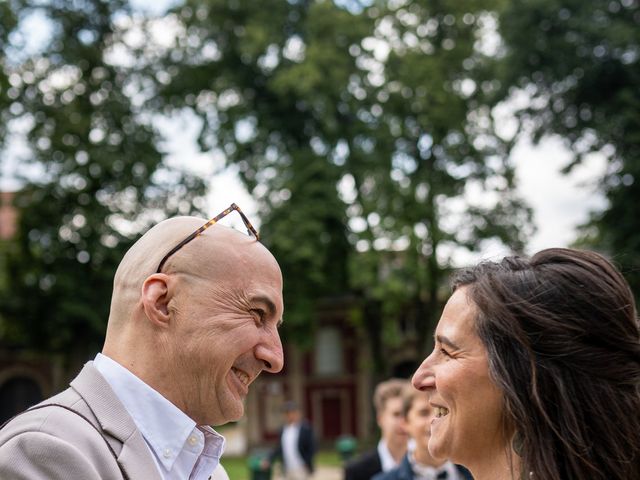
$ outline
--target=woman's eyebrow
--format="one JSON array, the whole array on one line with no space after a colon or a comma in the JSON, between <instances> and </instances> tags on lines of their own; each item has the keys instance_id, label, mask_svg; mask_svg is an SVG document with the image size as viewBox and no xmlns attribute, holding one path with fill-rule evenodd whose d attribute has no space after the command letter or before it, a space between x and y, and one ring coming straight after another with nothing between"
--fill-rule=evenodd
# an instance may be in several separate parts
<instances>
[{"instance_id":1,"label":"woman's eyebrow","mask_svg":"<svg viewBox=\"0 0 640 480\"><path fill-rule=\"evenodd\" d=\"M461 348L457 345L447 337L443 335L436 335L436 340L440 343L444 344L455 350L459 350Z\"/></svg>"}]
</instances>

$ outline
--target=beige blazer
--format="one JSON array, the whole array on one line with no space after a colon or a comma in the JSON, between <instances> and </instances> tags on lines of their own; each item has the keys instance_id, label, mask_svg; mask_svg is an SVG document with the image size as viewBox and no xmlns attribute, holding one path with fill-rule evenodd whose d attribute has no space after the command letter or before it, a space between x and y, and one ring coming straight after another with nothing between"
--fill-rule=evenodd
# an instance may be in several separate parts
<instances>
[{"instance_id":1,"label":"beige blazer","mask_svg":"<svg viewBox=\"0 0 640 480\"><path fill-rule=\"evenodd\" d=\"M68 389L41 404L55 403L69 407L83 415L103 432L104 438L85 420L74 413L59 407L50 407L39 409L19 415L0 430L0 479L23 480L45 479L58 480L122 480L121 467L130 480L162 480L151 453L135 424L106 381L94 366L92 362L88 362L77 377L72 381ZM229 480L226 473L220 465L210 478L214 480ZM116 461L106 444L105 437L118 457Z\"/></svg>"}]
</instances>

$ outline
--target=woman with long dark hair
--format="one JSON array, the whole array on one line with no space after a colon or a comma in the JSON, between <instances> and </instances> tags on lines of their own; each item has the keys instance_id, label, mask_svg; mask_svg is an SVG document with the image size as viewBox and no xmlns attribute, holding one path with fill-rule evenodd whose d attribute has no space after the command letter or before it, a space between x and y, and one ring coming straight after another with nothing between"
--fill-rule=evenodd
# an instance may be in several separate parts
<instances>
[{"instance_id":1,"label":"woman with long dark hair","mask_svg":"<svg viewBox=\"0 0 640 480\"><path fill-rule=\"evenodd\" d=\"M568 249L547 249L530 258L507 257L498 263L486 262L459 272L453 279L454 292L446 305L436 331L434 351L420 366L413 378L414 387L428 392L437 417L431 424L430 452L435 457L447 458L470 469L476 480L526 479L549 480L640 480L640 328L632 292L619 271L601 255L591 252Z\"/></svg>"}]
</instances>

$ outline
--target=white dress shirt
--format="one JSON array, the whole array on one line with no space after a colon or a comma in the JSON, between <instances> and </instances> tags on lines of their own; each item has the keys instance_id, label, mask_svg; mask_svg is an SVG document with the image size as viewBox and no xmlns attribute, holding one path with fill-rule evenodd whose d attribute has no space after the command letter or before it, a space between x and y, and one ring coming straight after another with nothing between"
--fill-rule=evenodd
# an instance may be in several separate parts
<instances>
[{"instance_id":1,"label":"white dress shirt","mask_svg":"<svg viewBox=\"0 0 640 480\"><path fill-rule=\"evenodd\" d=\"M199 426L172 403L121 365L110 358L99 353L94 360L94 365L107 381L134 421L144 438L152 454L161 476L165 480L206 480L218 466L226 440L209 426Z\"/></svg>"},{"instance_id":2,"label":"white dress shirt","mask_svg":"<svg viewBox=\"0 0 640 480\"><path fill-rule=\"evenodd\" d=\"M398 463L394 459L390 452L386 443L382 438L377 445L377 449L381 462L382 471L385 472L389 471L397 467Z\"/></svg>"},{"instance_id":3,"label":"white dress shirt","mask_svg":"<svg viewBox=\"0 0 640 480\"><path fill-rule=\"evenodd\" d=\"M301 456L298 449L298 445L300 430L300 423L295 423L293 424L287 424L283 427L282 438L282 452L283 460L286 470L307 470L304 461Z\"/></svg>"}]
</instances>

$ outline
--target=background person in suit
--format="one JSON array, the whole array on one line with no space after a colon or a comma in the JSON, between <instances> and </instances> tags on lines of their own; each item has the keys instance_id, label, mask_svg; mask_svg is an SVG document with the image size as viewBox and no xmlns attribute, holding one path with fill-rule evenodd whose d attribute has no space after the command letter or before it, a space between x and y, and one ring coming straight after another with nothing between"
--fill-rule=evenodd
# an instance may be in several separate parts
<instances>
[{"instance_id":1,"label":"background person in suit","mask_svg":"<svg viewBox=\"0 0 640 480\"><path fill-rule=\"evenodd\" d=\"M273 462L279 458L282 459L283 469L286 480L307 480L314 473L314 457L316 449L316 445L313 431L311 425L305 420L302 417L301 411L296 403L292 401L288 401L283 406L283 411L285 418L285 424L281 430L279 436L279 442L277 447L270 456L270 461Z\"/></svg>"},{"instance_id":2,"label":"background person in suit","mask_svg":"<svg viewBox=\"0 0 640 480\"><path fill-rule=\"evenodd\" d=\"M283 352L277 328L283 311L281 273L275 259L255 238L219 225L207 228L237 207L233 206L209 222L193 217L177 217L160 223L139 239L125 255L116 272L105 343L102 353L86 365L67 390L43 402L40 407L17 416L0 431L0 479L94 480L103 479L229 479L219 463L225 440L211 427L239 419L244 413L243 401L250 385L262 371L278 372L283 366Z\"/></svg>"},{"instance_id":3,"label":"background person in suit","mask_svg":"<svg viewBox=\"0 0 640 480\"><path fill-rule=\"evenodd\" d=\"M428 447L430 435L430 424L435 416L434 409L429 403L429 397L425 394L409 385L404 388L402 397L403 405L404 426L410 437L407 453L402 460L399 466L388 472L382 472L376 475L373 480L473 480L469 472L463 467L446 460L436 459L430 454Z\"/></svg>"},{"instance_id":4,"label":"background person in suit","mask_svg":"<svg viewBox=\"0 0 640 480\"><path fill-rule=\"evenodd\" d=\"M344 471L345 480L369 480L376 474L382 471L388 471L396 467L406 453L408 436L402 425L402 390L410 383L406 380L398 379L390 379L377 385L374 394L374 406L376 410L376 419L381 431L381 438L376 448L364 453L355 459L346 464Z\"/></svg>"}]
</instances>

